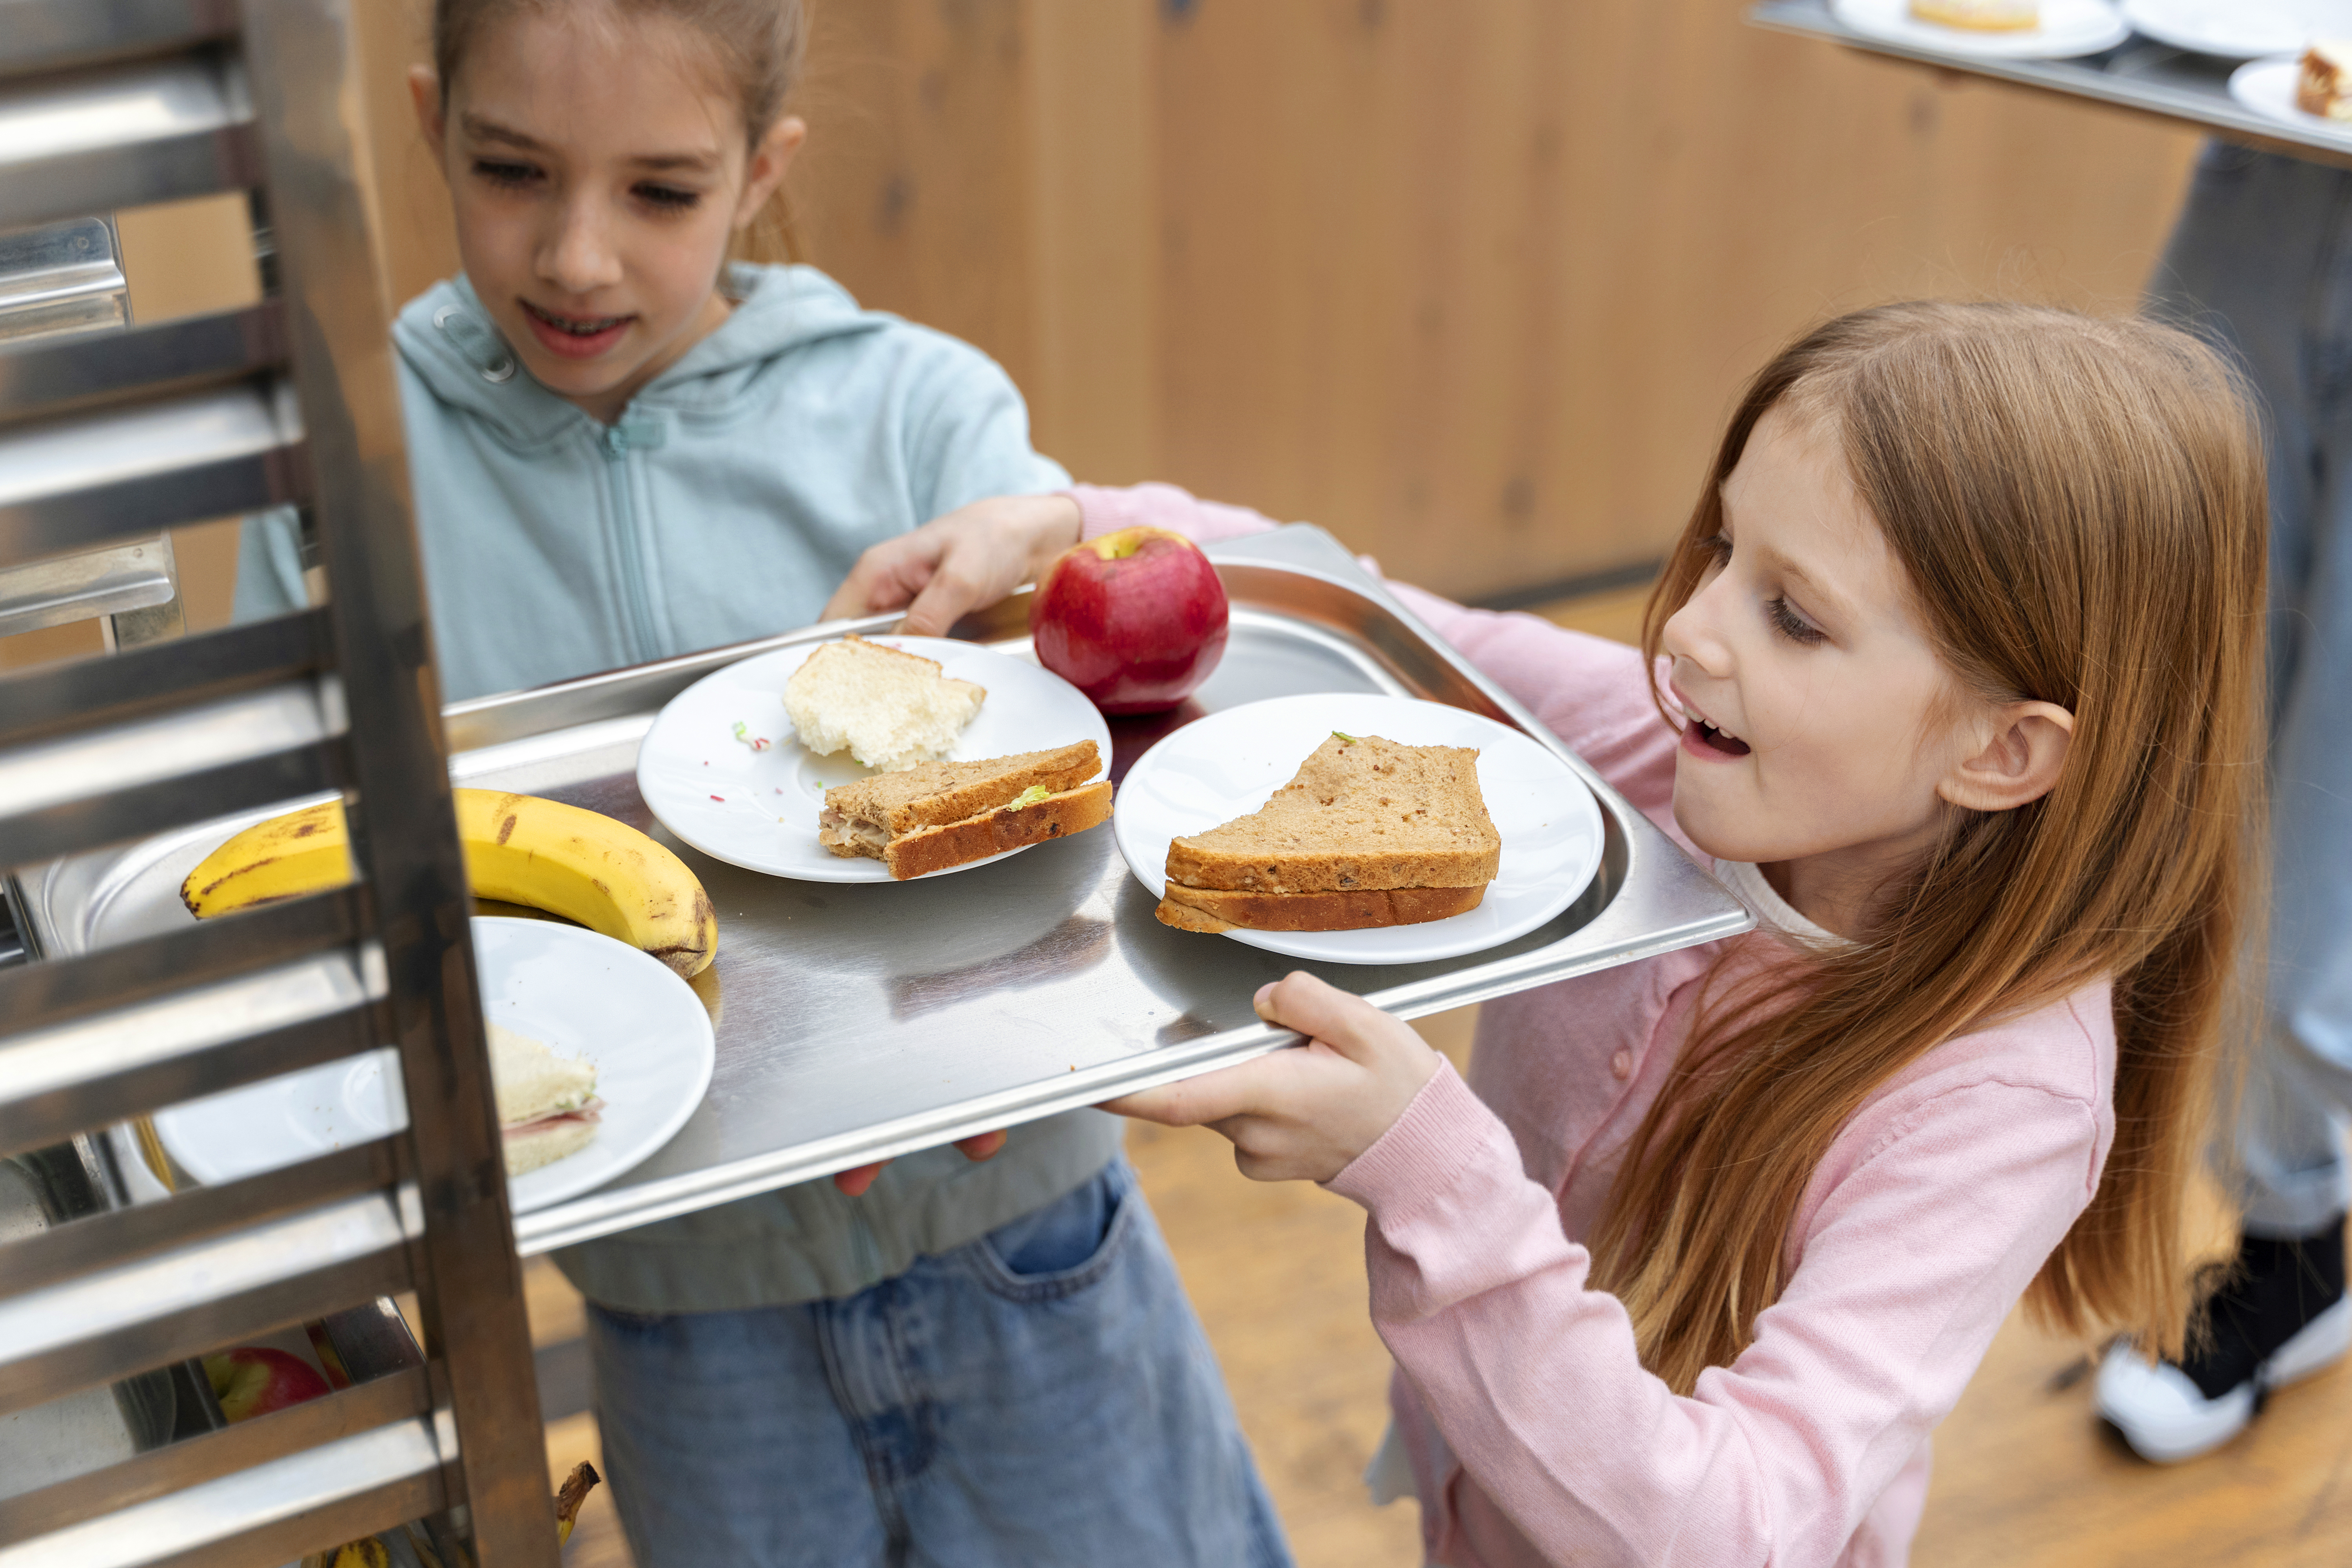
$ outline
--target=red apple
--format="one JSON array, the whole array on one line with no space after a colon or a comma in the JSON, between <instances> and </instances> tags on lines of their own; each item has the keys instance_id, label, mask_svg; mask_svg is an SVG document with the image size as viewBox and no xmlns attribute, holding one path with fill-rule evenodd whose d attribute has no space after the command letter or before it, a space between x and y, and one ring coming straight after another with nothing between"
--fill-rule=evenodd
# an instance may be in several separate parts
<instances>
[{"instance_id":1,"label":"red apple","mask_svg":"<svg viewBox=\"0 0 2352 1568\"><path fill-rule=\"evenodd\" d=\"M329 1394L329 1387L319 1373L300 1358L281 1350L263 1347L240 1347L203 1358L206 1375L227 1420L233 1424Z\"/></svg>"},{"instance_id":2,"label":"red apple","mask_svg":"<svg viewBox=\"0 0 2352 1568\"><path fill-rule=\"evenodd\" d=\"M1214 568L1192 542L1169 531L1136 526L1080 543L1057 558L1044 575L1029 614L1034 648L1042 665L1076 685L1107 715L1156 712L1174 707L1208 678L1222 656L1228 635L1228 603Z\"/></svg>"}]
</instances>

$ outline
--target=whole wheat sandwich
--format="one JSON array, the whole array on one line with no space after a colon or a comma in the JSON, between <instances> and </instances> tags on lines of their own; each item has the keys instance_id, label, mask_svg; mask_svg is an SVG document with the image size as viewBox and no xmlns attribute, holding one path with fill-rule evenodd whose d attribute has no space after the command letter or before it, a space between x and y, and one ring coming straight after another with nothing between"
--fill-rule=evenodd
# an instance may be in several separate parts
<instances>
[{"instance_id":1,"label":"whole wheat sandwich","mask_svg":"<svg viewBox=\"0 0 2352 1568\"><path fill-rule=\"evenodd\" d=\"M1092 782L1102 766L1097 745L1090 740L1068 746L991 759L927 763L827 790L819 822L819 841L835 856L881 858L895 879L905 879L1101 825L1110 815L1113 787L1108 779Z\"/></svg>"},{"instance_id":2,"label":"whole wheat sandwich","mask_svg":"<svg viewBox=\"0 0 2352 1568\"><path fill-rule=\"evenodd\" d=\"M539 1040L494 1023L487 1026L494 1093L501 1127L505 1163L509 1176L519 1176L579 1152L595 1137L604 1102L595 1095L596 1069L592 1062L562 1056Z\"/></svg>"},{"instance_id":3,"label":"whole wheat sandwich","mask_svg":"<svg viewBox=\"0 0 2352 1568\"><path fill-rule=\"evenodd\" d=\"M1404 745L1377 736L1350 736L1334 731L1259 811L1197 835L1174 839L1168 851L1166 889L1156 912L1161 922L1185 930L1340 931L1418 923L1447 918L1477 908L1499 865L1500 842L1478 787L1475 749Z\"/></svg>"},{"instance_id":4,"label":"whole wheat sandwich","mask_svg":"<svg viewBox=\"0 0 2352 1568\"><path fill-rule=\"evenodd\" d=\"M801 742L810 752L824 756L846 749L859 763L887 773L945 756L979 711L987 693L979 684L945 677L939 662L853 636L818 647L787 681L782 700Z\"/></svg>"}]
</instances>

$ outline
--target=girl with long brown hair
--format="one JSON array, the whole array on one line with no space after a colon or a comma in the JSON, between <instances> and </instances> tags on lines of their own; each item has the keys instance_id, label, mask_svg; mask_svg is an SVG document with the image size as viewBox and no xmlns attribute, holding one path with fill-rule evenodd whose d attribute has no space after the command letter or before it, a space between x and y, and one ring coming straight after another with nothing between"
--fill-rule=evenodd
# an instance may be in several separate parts
<instances>
[{"instance_id":1,"label":"girl with long brown hair","mask_svg":"<svg viewBox=\"0 0 2352 1568\"><path fill-rule=\"evenodd\" d=\"M1425 616L1755 909L1758 931L1487 1005L1466 1085L1405 1026L1303 973L1260 992L1259 1013L1311 1037L1308 1047L1120 1101L1128 1114L1217 1126L1252 1177L1318 1180L1367 1207L1372 1316L1400 1365L1393 1403L1432 1559L1444 1563L1901 1563L1926 1495L1928 1440L2017 1301L2070 1332L2123 1331L2157 1352L2179 1347L2190 1307L2180 1227L2248 907L2248 847L2259 806L2264 479L2256 421L2231 369L2191 337L2155 324L2011 305L1895 304L1829 321L1785 348L1748 384L1648 611L1642 651L1402 591ZM1213 537L1238 525L1169 487L1079 494L1090 531L1140 520Z\"/></svg>"}]
</instances>

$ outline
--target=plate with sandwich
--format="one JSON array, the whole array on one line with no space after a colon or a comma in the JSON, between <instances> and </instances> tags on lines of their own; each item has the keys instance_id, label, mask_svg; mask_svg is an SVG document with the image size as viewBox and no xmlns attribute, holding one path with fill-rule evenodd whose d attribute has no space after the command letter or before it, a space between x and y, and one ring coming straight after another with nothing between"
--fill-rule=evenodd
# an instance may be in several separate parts
<instances>
[{"instance_id":1,"label":"plate with sandwich","mask_svg":"<svg viewBox=\"0 0 2352 1568\"><path fill-rule=\"evenodd\" d=\"M1114 815L1118 844L1132 873L1158 900L1160 923L1309 960L1372 963L1416 963L1459 956L1517 938L1550 921L1582 893L1600 867L1604 831L1598 802L1568 763L1517 729L1445 704L1360 693L1282 697L1219 711L1185 726L1154 746L1129 770Z\"/></svg>"},{"instance_id":2,"label":"plate with sandwich","mask_svg":"<svg viewBox=\"0 0 2352 1568\"><path fill-rule=\"evenodd\" d=\"M2127 41L2133 30L2108 0L1829 0L1832 18L1856 32L1899 45L1983 58L2067 58L2102 52Z\"/></svg>"},{"instance_id":3,"label":"plate with sandwich","mask_svg":"<svg viewBox=\"0 0 2352 1568\"><path fill-rule=\"evenodd\" d=\"M701 1102L714 1071L715 1040L708 1012L691 987L659 961L626 944L565 922L483 916L471 923L513 1212L527 1213L586 1192L632 1169L667 1142ZM386 1049L245 1086L158 1112L156 1130L176 1163L206 1185L229 1182L383 1136L407 1123L395 1053Z\"/></svg>"},{"instance_id":4,"label":"plate with sandwich","mask_svg":"<svg viewBox=\"0 0 2352 1568\"><path fill-rule=\"evenodd\" d=\"M2352 40L2314 42L2301 55L2253 60L2237 68L2229 80L2229 90L2237 102L2273 120L2312 132L2352 141Z\"/></svg>"},{"instance_id":5,"label":"plate with sandwich","mask_svg":"<svg viewBox=\"0 0 2352 1568\"><path fill-rule=\"evenodd\" d=\"M709 674L667 704L639 746L638 789L661 823L691 847L737 867L796 879L837 882L905 880L972 867L1101 825L1111 816L1110 734L1099 712L1074 686L1034 663L950 638L852 637L759 655Z\"/></svg>"}]
</instances>

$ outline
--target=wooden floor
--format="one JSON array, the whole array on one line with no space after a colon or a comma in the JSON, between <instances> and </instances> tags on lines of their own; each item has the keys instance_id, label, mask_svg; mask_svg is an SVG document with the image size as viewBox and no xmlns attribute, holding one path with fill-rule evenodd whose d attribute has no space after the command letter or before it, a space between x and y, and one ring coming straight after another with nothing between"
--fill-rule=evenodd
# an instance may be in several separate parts
<instances>
[{"instance_id":1,"label":"wooden floor","mask_svg":"<svg viewBox=\"0 0 2352 1568\"><path fill-rule=\"evenodd\" d=\"M2136 1460L2093 1419L2084 1352L2011 1320L1955 1413L1937 1433L1935 1479L1913 1561L1916 1568L2193 1568L2242 1563L2273 1568L2338 1568L2352 1561L2352 1368L2340 1366L2276 1395L2252 1430L2217 1454L2186 1466L2158 1468ZM1358 1479L1383 1428L1389 1362L1366 1317L1360 1210L1310 1185L1251 1184L1234 1171L1229 1145L1211 1132L1136 1126L1128 1145L1216 1352L1302 1568L1416 1568L1421 1561L1414 1504L1372 1507ZM557 1356L579 1331L579 1301L550 1267L530 1268L535 1340ZM625 1568L631 1562L606 1492L590 1500L566 1557L572 1568ZM1556 619L1625 641L1637 636L1642 591L1633 590L1545 610ZM599 1454L593 1415L583 1412L550 1423L547 1435L551 1477ZM1472 1016L1467 1011L1423 1021L1423 1033L1459 1061L1465 1058ZM2227 1241L2217 1208L2199 1220L2202 1246Z\"/></svg>"}]
</instances>

